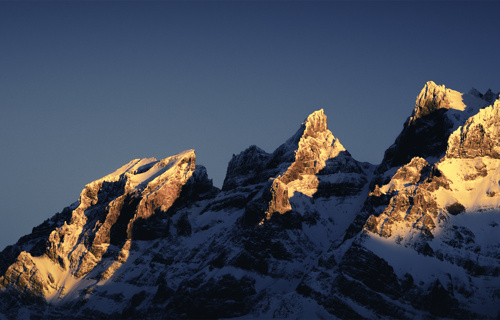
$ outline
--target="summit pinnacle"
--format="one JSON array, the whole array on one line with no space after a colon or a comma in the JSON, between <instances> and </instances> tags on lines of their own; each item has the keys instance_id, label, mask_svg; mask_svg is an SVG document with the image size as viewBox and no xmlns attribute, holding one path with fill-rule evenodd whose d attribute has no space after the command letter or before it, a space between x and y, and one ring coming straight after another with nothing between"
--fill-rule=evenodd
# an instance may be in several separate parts
<instances>
[{"instance_id":1,"label":"summit pinnacle","mask_svg":"<svg viewBox=\"0 0 500 320\"><path fill-rule=\"evenodd\" d=\"M197 164L194 149L160 160L154 158L134 159L113 173L85 186L78 201L47 220L0 253L0 319L20 319L38 317L55 319L108 318L273 318L404 319L497 318L500 313L500 184L500 127L500 103L490 91L483 95L475 89L466 95L428 81L417 98L413 111L393 145L388 148L380 166L356 161L331 132L323 108L310 114L291 137L270 154L254 145L231 157L222 189L214 188L204 167Z\"/></svg>"}]
</instances>

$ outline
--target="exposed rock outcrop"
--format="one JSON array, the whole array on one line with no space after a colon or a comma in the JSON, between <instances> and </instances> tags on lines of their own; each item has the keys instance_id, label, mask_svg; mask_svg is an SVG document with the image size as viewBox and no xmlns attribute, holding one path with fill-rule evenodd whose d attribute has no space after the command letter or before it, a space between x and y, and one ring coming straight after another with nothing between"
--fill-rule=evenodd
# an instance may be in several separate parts
<instances>
[{"instance_id":1,"label":"exposed rock outcrop","mask_svg":"<svg viewBox=\"0 0 500 320\"><path fill-rule=\"evenodd\" d=\"M405 164L415 157L430 158L437 159L445 154L447 147L448 139L451 133L469 117L471 112L473 113L487 106L489 102L484 96L474 92L464 95L456 91L447 88L443 85L436 85L433 81L428 81L418 96L415 105L412 116L408 118L401 133L396 139L395 143L386 150L384 158L377 171L381 174L392 167L397 167ZM465 105L463 101L467 101L470 105Z\"/></svg>"},{"instance_id":2,"label":"exposed rock outcrop","mask_svg":"<svg viewBox=\"0 0 500 320\"><path fill-rule=\"evenodd\" d=\"M254 145L237 155L234 155L228 165L226 176L223 185L222 190L226 191L232 189L262 182L266 180L266 174L263 172L271 156L263 150Z\"/></svg>"},{"instance_id":3,"label":"exposed rock outcrop","mask_svg":"<svg viewBox=\"0 0 500 320\"><path fill-rule=\"evenodd\" d=\"M60 282L62 278L71 277L81 278L96 268L106 254L111 254L112 265L96 272L100 277L108 278L127 260L134 236L133 232L136 221L147 219L158 212L167 212L181 195L182 188L187 185L185 192L190 193L204 191L212 193L216 191L207 177L205 168L195 166L195 152L190 150L159 161L153 158L132 161L115 172L101 179L88 184L81 193L79 204L71 213L71 219L51 232L48 236L46 252L39 252L40 258L32 258L30 253L23 252L19 256L16 263L7 269L4 277L0 278L4 287L15 286L24 290L25 284L22 279L37 279L32 284L38 287L37 292L49 296L55 295L56 290L60 294L64 292L64 288L53 284L56 280ZM53 272L38 272L39 268L60 269L59 278L54 280ZM115 255L111 253L118 248Z\"/></svg>"},{"instance_id":4,"label":"exposed rock outcrop","mask_svg":"<svg viewBox=\"0 0 500 320\"><path fill-rule=\"evenodd\" d=\"M153 158L133 160L115 172L86 186L77 202L33 229L31 233L0 253L0 318L17 319L40 316L53 319L106 318L234 318L340 318L395 319L496 318L500 312L500 215L500 160L498 153L500 102L485 108L494 96L490 91L483 95L476 90L464 95L429 81L419 95L413 112L395 143L388 149L380 166L357 162L328 129L326 116L322 109L310 115L291 138L270 154L253 145L230 160L222 190L215 188L204 167L196 164L193 149L159 161Z\"/></svg>"},{"instance_id":5,"label":"exposed rock outcrop","mask_svg":"<svg viewBox=\"0 0 500 320\"><path fill-rule=\"evenodd\" d=\"M446 156L452 158L473 158L487 156L497 159L500 159L500 100L496 100L494 105L481 110L476 115L469 118L464 125L457 130L450 136Z\"/></svg>"},{"instance_id":6,"label":"exposed rock outcrop","mask_svg":"<svg viewBox=\"0 0 500 320\"><path fill-rule=\"evenodd\" d=\"M274 179L272 186L272 199L269 203L269 207L266 212L266 220L270 220L274 213L278 213L282 214L292 209L288 199L294 196L295 192L299 192L310 197L316 193L320 182L317 176L327 165L327 160L334 159L342 153L346 158L350 158L349 154L339 141L333 135L327 127L327 118L322 109L313 113L306 119L298 133L284 145L292 146L296 137L300 136L296 148L294 160L284 173ZM358 173L364 173L357 165ZM332 173L338 173L333 170L329 171Z\"/></svg>"}]
</instances>

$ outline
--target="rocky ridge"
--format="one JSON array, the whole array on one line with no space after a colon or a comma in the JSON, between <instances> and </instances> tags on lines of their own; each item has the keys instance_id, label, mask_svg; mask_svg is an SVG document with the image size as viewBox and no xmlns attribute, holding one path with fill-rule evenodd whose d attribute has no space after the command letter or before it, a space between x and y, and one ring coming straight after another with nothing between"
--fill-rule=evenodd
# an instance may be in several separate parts
<instances>
[{"instance_id":1,"label":"rocky ridge","mask_svg":"<svg viewBox=\"0 0 500 320\"><path fill-rule=\"evenodd\" d=\"M378 169L379 174L393 167L397 167L410 162L412 158L418 156L426 158L432 158L434 162L445 154L449 135L465 122L471 116L490 104L491 98L487 99L481 94L472 90L467 95L447 88L443 85L437 85L429 80L418 95L412 115L408 118L401 133L396 139L395 143L386 150L384 157Z\"/></svg>"},{"instance_id":2,"label":"rocky ridge","mask_svg":"<svg viewBox=\"0 0 500 320\"><path fill-rule=\"evenodd\" d=\"M464 95L429 81L417 98L414 110L394 144L386 152L383 162L378 166L356 161L328 129L326 116L322 109L308 116L295 135L270 154L253 145L232 158L221 191L213 186L204 167L195 164L196 158L193 149L159 161L153 158L133 160L115 172L86 186L78 201L46 221L16 243L0 253L0 316L15 319L30 317L53 318L272 318L296 317L333 318L491 318L500 315L500 238L498 234L500 199L500 162L497 144L499 140L500 102L490 90L484 96L475 89Z\"/></svg>"}]
</instances>

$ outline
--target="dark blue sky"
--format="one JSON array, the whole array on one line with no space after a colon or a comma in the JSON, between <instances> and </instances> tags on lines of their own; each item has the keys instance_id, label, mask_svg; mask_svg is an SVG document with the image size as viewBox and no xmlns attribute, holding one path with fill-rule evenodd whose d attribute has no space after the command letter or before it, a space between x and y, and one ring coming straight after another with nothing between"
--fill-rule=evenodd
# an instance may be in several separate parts
<instances>
[{"instance_id":1,"label":"dark blue sky","mask_svg":"<svg viewBox=\"0 0 500 320\"><path fill-rule=\"evenodd\" d=\"M331 131L358 160L379 163L386 148L392 144L413 108L416 97L426 81L431 80L462 92L474 87L483 92L489 88L500 92L499 62L500 2L318 2L312 1L276 2L114 2L1 2L0 6L0 165L3 171L0 189L0 250L64 207L77 200L84 185L113 171L134 158L154 157L163 158L191 148L197 150L197 163L205 165L216 186L222 185L227 164L231 157L254 143L270 153L295 132L308 114L324 107Z\"/></svg>"}]
</instances>

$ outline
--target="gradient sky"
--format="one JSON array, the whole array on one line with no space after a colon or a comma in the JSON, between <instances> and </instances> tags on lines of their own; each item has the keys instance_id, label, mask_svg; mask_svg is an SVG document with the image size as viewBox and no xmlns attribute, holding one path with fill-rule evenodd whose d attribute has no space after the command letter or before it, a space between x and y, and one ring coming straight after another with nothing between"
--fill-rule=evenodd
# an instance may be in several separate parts
<instances>
[{"instance_id":1,"label":"gradient sky","mask_svg":"<svg viewBox=\"0 0 500 320\"><path fill-rule=\"evenodd\" d=\"M0 1L0 166L2 170L0 189L0 250L76 200L86 184L111 172L133 159L149 157L163 158L191 148L197 151L197 163L205 166L215 185L220 187L230 158L254 143L270 153L294 133L308 114L323 107L328 117L329 128L357 160L379 163L386 148L391 145L411 112L417 95L428 79L464 93L473 86L484 93L488 88L500 92L500 2L333 2L297 1L251 2L231 1L205 2L91 2L10 2Z\"/></svg>"}]
</instances>

